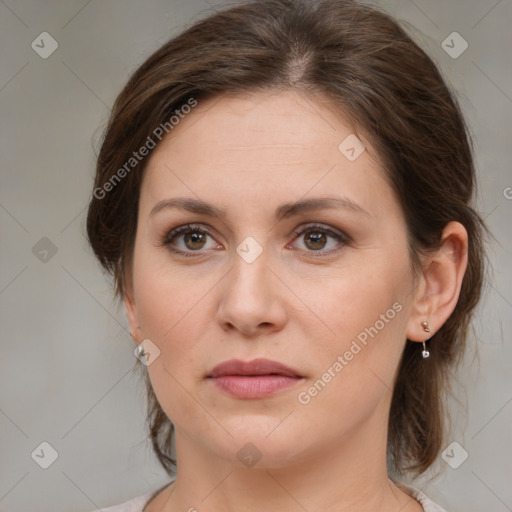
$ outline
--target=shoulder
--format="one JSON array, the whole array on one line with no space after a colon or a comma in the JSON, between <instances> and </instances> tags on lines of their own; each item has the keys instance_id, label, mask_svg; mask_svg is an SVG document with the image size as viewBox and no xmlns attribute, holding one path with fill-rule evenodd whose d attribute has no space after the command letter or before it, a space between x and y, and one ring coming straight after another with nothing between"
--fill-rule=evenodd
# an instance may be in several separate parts
<instances>
[{"instance_id":1,"label":"shoulder","mask_svg":"<svg viewBox=\"0 0 512 512\"><path fill-rule=\"evenodd\" d=\"M164 489L172 483L174 480L173 478L170 483L166 483L166 484L157 489L138 496L128 500L120 504L108 507L100 507L91 512L143 512L148 503Z\"/></svg>"},{"instance_id":2,"label":"shoulder","mask_svg":"<svg viewBox=\"0 0 512 512\"><path fill-rule=\"evenodd\" d=\"M394 481L395 485L400 488L400 489L414 498L421 504L425 512L448 512L443 508L434 502L429 498L420 490L416 488L401 482Z\"/></svg>"},{"instance_id":3,"label":"shoulder","mask_svg":"<svg viewBox=\"0 0 512 512\"><path fill-rule=\"evenodd\" d=\"M150 491L150 492L143 494L124 502L120 504L109 507L94 510L93 512L142 512L143 509L150 500L158 491Z\"/></svg>"}]
</instances>

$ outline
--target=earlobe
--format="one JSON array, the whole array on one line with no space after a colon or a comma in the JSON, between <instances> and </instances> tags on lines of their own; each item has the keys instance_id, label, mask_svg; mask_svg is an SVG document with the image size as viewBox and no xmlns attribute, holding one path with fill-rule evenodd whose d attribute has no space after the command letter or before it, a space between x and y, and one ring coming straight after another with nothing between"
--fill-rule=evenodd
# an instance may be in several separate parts
<instances>
[{"instance_id":1,"label":"earlobe","mask_svg":"<svg viewBox=\"0 0 512 512\"><path fill-rule=\"evenodd\" d=\"M407 332L408 340L423 342L431 338L442 326L454 311L459 297L463 279L467 267L468 249L468 238L466 230L460 223L454 221L447 224L443 231L441 245L437 251L428 257L426 268L423 274L421 283L415 298L409 321Z\"/></svg>"}]
</instances>

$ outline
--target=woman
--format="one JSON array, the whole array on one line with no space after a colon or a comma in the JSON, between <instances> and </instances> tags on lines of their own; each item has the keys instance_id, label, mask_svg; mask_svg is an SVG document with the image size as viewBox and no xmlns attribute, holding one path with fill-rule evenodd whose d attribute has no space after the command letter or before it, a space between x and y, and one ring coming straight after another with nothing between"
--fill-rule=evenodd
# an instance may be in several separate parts
<instances>
[{"instance_id":1,"label":"woman","mask_svg":"<svg viewBox=\"0 0 512 512\"><path fill-rule=\"evenodd\" d=\"M197 23L164 45L138 68L116 100L98 158L96 179L87 219L88 238L100 262L114 276L116 296L124 302L140 365L146 375L150 436L159 461L173 479L170 484L107 510L152 512L241 510L328 511L368 510L414 512L443 511L421 491L400 481L407 475L418 476L431 466L445 444L443 400L449 370L462 357L468 324L482 288L484 224L471 205L475 181L470 140L460 109L432 61L386 13L346 0L262 0L227 9Z\"/></svg>"}]
</instances>

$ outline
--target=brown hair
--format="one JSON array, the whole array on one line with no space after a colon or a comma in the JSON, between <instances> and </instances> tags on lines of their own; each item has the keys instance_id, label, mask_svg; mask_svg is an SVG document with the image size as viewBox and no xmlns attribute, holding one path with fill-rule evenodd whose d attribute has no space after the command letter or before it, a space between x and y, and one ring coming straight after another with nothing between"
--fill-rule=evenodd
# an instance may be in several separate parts
<instances>
[{"instance_id":1,"label":"brown hair","mask_svg":"<svg viewBox=\"0 0 512 512\"><path fill-rule=\"evenodd\" d=\"M407 341L397 373L389 418L388 461L393 472L422 474L434 461L442 446L445 427L444 394L449 388L449 372L461 359L466 343L468 326L482 290L484 267L483 235L487 228L471 205L475 191L475 175L470 134L457 103L431 58L412 40L393 18L378 9L347 0L256 0L226 9L200 20L157 50L135 71L115 101L98 156L94 192L88 209L87 230L89 241L101 265L115 278L115 297L120 298L130 289L131 260L136 232L140 186L147 158L127 169L126 164L135 151L147 144L158 126L169 121L170 116L188 102L230 93L294 89L307 94L319 94L333 102L367 137L384 166L387 178L402 206L407 223L412 266L419 271L419 254L439 247L442 231L449 221L460 221L469 233L468 264L456 310L432 338L431 358L418 357L417 344ZM165 470L171 475L176 467L171 452L173 426L158 403L146 371L149 429L154 451Z\"/></svg>"}]
</instances>

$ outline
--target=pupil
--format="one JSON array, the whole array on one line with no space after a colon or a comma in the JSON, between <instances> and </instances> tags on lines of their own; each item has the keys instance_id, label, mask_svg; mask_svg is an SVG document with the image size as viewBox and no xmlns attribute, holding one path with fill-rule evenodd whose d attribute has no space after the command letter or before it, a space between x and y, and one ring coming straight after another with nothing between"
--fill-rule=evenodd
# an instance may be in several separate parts
<instances>
[{"instance_id":1,"label":"pupil","mask_svg":"<svg viewBox=\"0 0 512 512\"><path fill-rule=\"evenodd\" d=\"M191 248L201 248L202 246L201 242L204 237L204 235L203 234L195 233L190 234L186 235L186 241L188 246L188 241L192 240L192 245L199 243L199 246L195 246Z\"/></svg>"},{"instance_id":2,"label":"pupil","mask_svg":"<svg viewBox=\"0 0 512 512\"><path fill-rule=\"evenodd\" d=\"M322 248L325 244L325 240L321 240L325 238L325 235L322 233L318 233L315 235L314 233L313 235L309 234L306 238L308 242L312 241L314 246L312 247L317 249ZM318 243L319 241L324 242L319 248L319 246L315 246L314 244Z\"/></svg>"}]
</instances>

